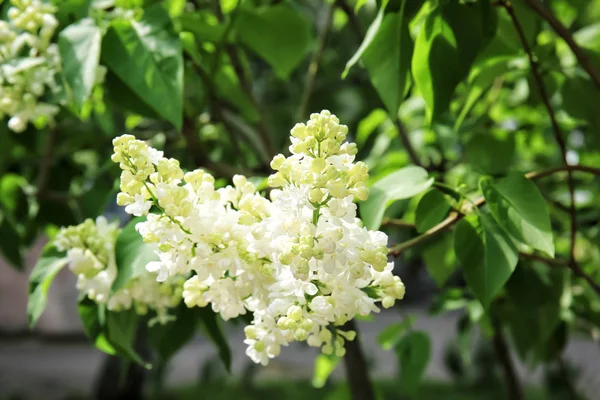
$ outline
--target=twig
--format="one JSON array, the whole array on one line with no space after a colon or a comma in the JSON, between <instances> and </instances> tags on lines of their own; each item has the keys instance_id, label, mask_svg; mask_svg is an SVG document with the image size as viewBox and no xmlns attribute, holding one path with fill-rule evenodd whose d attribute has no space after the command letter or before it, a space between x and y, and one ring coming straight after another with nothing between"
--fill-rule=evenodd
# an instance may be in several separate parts
<instances>
[{"instance_id":1,"label":"twig","mask_svg":"<svg viewBox=\"0 0 600 400\"><path fill-rule=\"evenodd\" d=\"M584 51L575 41L570 31L553 15L551 11L544 6L539 0L526 0L526 3L539 15L550 24L555 31L567 44L575 55L578 61L582 67L588 74L599 90L600 88L600 72L596 69L586 53Z\"/></svg>"},{"instance_id":2,"label":"twig","mask_svg":"<svg viewBox=\"0 0 600 400\"><path fill-rule=\"evenodd\" d=\"M536 254L531 253L519 252L519 257L525 259L541 262L551 266L564 267L569 267L569 260L557 259L550 258L546 257Z\"/></svg>"},{"instance_id":3,"label":"twig","mask_svg":"<svg viewBox=\"0 0 600 400\"><path fill-rule=\"evenodd\" d=\"M354 321L350 320L343 326L344 330L352 330L356 332L356 338L352 341L345 341L346 353L344 357L344 361L346 370L346 376L350 390L352 400L375 400L374 390L368 374L368 370L364 354L360 346L358 329Z\"/></svg>"},{"instance_id":4,"label":"twig","mask_svg":"<svg viewBox=\"0 0 600 400\"><path fill-rule=\"evenodd\" d=\"M396 127L397 128L399 137L413 164L423 167L423 165L420 160L413 147L406 127L399 118L398 116L393 116Z\"/></svg>"},{"instance_id":5,"label":"twig","mask_svg":"<svg viewBox=\"0 0 600 400\"><path fill-rule=\"evenodd\" d=\"M564 165L568 165L567 152L567 148L559 126L553 109L550 103L550 97L547 91L540 73L538 63L526 38L521 24L510 2L503 0L502 5L507 11L514 25L523 47L529 58L531 69L539 90L540 96L550 118L555 138L561 153ZM575 199L575 187L571 169L567 169L567 182L570 196L570 200L571 242L570 256L572 264L575 264L575 254L577 227ZM536 4L536 2L528 1L529 5Z\"/></svg>"},{"instance_id":6,"label":"twig","mask_svg":"<svg viewBox=\"0 0 600 400\"><path fill-rule=\"evenodd\" d=\"M326 45L332 26L334 10L337 2L335 2L328 7L327 13L325 19L325 23L319 35L318 43L319 43L317 48L313 54L309 64L304 90L301 97L300 105L298 109L297 116L298 121L305 119L310 98L313 90L314 84L318 70L320 61L324 52Z\"/></svg>"},{"instance_id":7,"label":"twig","mask_svg":"<svg viewBox=\"0 0 600 400\"><path fill-rule=\"evenodd\" d=\"M54 150L58 133L58 129L56 127L52 127L48 134L48 138L45 151L40 162L39 173L37 178L36 187L36 195L39 197L43 197L43 195L46 190L51 169L53 161Z\"/></svg>"},{"instance_id":8,"label":"twig","mask_svg":"<svg viewBox=\"0 0 600 400\"><path fill-rule=\"evenodd\" d=\"M502 368L508 392L508 398L511 400L523 400L523 393L521 385L516 373L512 358L511 359L510 350L505 339L500 322L496 319L494 319L494 330L493 343L496 356Z\"/></svg>"},{"instance_id":9,"label":"twig","mask_svg":"<svg viewBox=\"0 0 600 400\"><path fill-rule=\"evenodd\" d=\"M382 226L390 226L402 228L412 229L416 228L415 224L410 222L403 221L403 220L385 217L382 222Z\"/></svg>"}]
</instances>

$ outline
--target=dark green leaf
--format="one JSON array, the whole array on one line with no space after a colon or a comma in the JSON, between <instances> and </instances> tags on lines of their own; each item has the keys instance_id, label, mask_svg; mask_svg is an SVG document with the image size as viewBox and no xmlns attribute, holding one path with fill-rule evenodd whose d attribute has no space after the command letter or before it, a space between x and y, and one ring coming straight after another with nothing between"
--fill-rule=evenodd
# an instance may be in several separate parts
<instances>
[{"instance_id":1,"label":"dark green leaf","mask_svg":"<svg viewBox=\"0 0 600 400\"><path fill-rule=\"evenodd\" d=\"M182 348L187 343L192 339L197 330L198 325L200 321L198 310L194 308L189 308L182 302L173 313L176 319L165 324L156 324L149 328L148 335L148 339L151 346L158 354L162 362L166 362Z\"/></svg>"},{"instance_id":2,"label":"dark green leaf","mask_svg":"<svg viewBox=\"0 0 600 400\"><path fill-rule=\"evenodd\" d=\"M59 252L52 243L48 243L44 248L40 257L31 273L29 280L27 313L30 327L33 327L43 312L47 302L47 297L50 286L57 273L67 264L67 260L65 252Z\"/></svg>"},{"instance_id":3,"label":"dark green leaf","mask_svg":"<svg viewBox=\"0 0 600 400\"><path fill-rule=\"evenodd\" d=\"M102 57L103 62L144 102L160 115L169 121L179 129L182 123L183 109L183 65L182 50L179 37L173 28L167 12L162 6L158 4L146 9L140 22L120 19L113 20L103 42Z\"/></svg>"},{"instance_id":4,"label":"dark green leaf","mask_svg":"<svg viewBox=\"0 0 600 400\"><path fill-rule=\"evenodd\" d=\"M431 349L430 339L427 333L420 331L414 331L407 334L396 346L395 351L399 359L400 369L400 386L406 394L411 395L415 394L419 386L426 369L430 357Z\"/></svg>"},{"instance_id":5,"label":"dark green leaf","mask_svg":"<svg viewBox=\"0 0 600 400\"><path fill-rule=\"evenodd\" d=\"M433 189L428 192L422 197L417 206L415 213L415 221L417 232L422 233L433 227L442 221L447 215L451 207L445 196L440 191Z\"/></svg>"},{"instance_id":6,"label":"dark green leaf","mask_svg":"<svg viewBox=\"0 0 600 400\"><path fill-rule=\"evenodd\" d=\"M404 18L404 4L408 0L404 0L401 11L397 13L390 13L386 15L379 31L370 46L366 49L362 58L374 86L392 118L396 120L399 107L409 87L410 79L410 66L413 49L413 44L408 27L408 20Z\"/></svg>"},{"instance_id":7,"label":"dark green leaf","mask_svg":"<svg viewBox=\"0 0 600 400\"><path fill-rule=\"evenodd\" d=\"M494 35L496 27L496 15L488 0L473 3L463 4L456 2L447 3L432 10L425 20L416 39L415 48L412 60L412 69L415 83L427 105L427 113L430 121L436 120L447 110L456 86L468 75L471 66L476 57Z\"/></svg>"},{"instance_id":8,"label":"dark green leaf","mask_svg":"<svg viewBox=\"0 0 600 400\"><path fill-rule=\"evenodd\" d=\"M383 0L380 8L375 18L367 30L364 38L358 49L351 58L346 64L345 68L342 74L343 80L347 75L349 71L361 58L366 49L370 46L377 34L382 24L383 19L386 6L389 2L389 0ZM361 6L357 3L356 7L358 10Z\"/></svg>"},{"instance_id":9,"label":"dark green leaf","mask_svg":"<svg viewBox=\"0 0 600 400\"><path fill-rule=\"evenodd\" d=\"M434 183L434 178L429 178L427 171L424 168L416 166L408 166L393 173L376 182L370 189L370 195L368 199L360 204L361 217L366 227L370 229L378 229L381 223L385 210L391 201L410 198L428 189Z\"/></svg>"},{"instance_id":10,"label":"dark green leaf","mask_svg":"<svg viewBox=\"0 0 600 400\"><path fill-rule=\"evenodd\" d=\"M487 309L492 300L501 290L515 269L518 259L518 251L511 239L497 224L494 219L487 215L481 215L481 234L465 219L461 220L456 227L454 235L454 246L456 255L463 268L465 278L469 287Z\"/></svg>"},{"instance_id":11,"label":"dark green leaf","mask_svg":"<svg viewBox=\"0 0 600 400\"><path fill-rule=\"evenodd\" d=\"M105 333L103 317L104 309L95 302L86 297L78 303L78 311L86 336L92 340L96 348L110 355L114 355L118 352L109 341Z\"/></svg>"},{"instance_id":12,"label":"dark green leaf","mask_svg":"<svg viewBox=\"0 0 600 400\"><path fill-rule=\"evenodd\" d=\"M545 253L552 257L554 256L554 245L549 212L545 199L535 184L521 174L514 173L494 183L491 179L482 180L480 186L490 210L499 225L503 227L507 232L519 241Z\"/></svg>"},{"instance_id":13,"label":"dark green leaf","mask_svg":"<svg viewBox=\"0 0 600 400\"><path fill-rule=\"evenodd\" d=\"M220 358L228 372L231 372L231 366L232 356L230 347L226 337L221 327L216 313L209 307L200 308L200 317L202 322L202 326L209 337L217 347Z\"/></svg>"},{"instance_id":14,"label":"dark green leaf","mask_svg":"<svg viewBox=\"0 0 600 400\"><path fill-rule=\"evenodd\" d=\"M138 276L146 273L146 265L152 261L158 260L155 250L155 246L144 242L140 234L136 231L135 226L139 223L145 221L145 217L138 217L131 220L120 233L116 240L115 249L115 256L118 272L112 287L113 292L120 289L133 279Z\"/></svg>"},{"instance_id":15,"label":"dark green leaf","mask_svg":"<svg viewBox=\"0 0 600 400\"><path fill-rule=\"evenodd\" d=\"M455 253L453 247L453 240L451 234L444 234L442 237L427 245L423 250L422 254L425 265L429 274L438 286L442 288L448 279L457 268L457 262Z\"/></svg>"},{"instance_id":16,"label":"dark green leaf","mask_svg":"<svg viewBox=\"0 0 600 400\"><path fill-rule=\"evenodd\" d=\"M588 131L591 133L600 131L600 114L594 104L599 104L600 100L600 93L590 80L586 78L577 76L566 80L562 87L562 91L563 107L568 114L577 119L585 121L589 126ZM586 140L588 140L597 147L600 147L600 139L597 134L591 134L586 136Z\"/></svg>"},{"instance_id":17,"label":"dark green leaf","mask_svg":"<svg viewBox=\"0 0 600 400\"><path fill-rule=\"evenodd\" d=\"M389 325L380 332L377 338L377 340L381 347L385 350L389 350L395 347L402 338L406 331L410 329L413 325L416 319L411 315L406 318L400 322Z\"/></svg>"},{"instance_id":18,"label":"dark green leaf","mask_svg":"<svg viewBox=\"0 0 600 400\"><path fill-rule=\"evenodd\" d=\"M310 25L305 18L286 3L281 3L274 6L264 7L256 9L244 8L240 10L235 23L236 28L239 34L239 39L272 66L276 75L282 79L287 79L292 71L296 68L307 53L310 40Z\"/></svg>"},{"instance_id":19,"label":"dark green leaf","mask_svg":"<svg viewBox=\"0 0 600 400\"><path fill-rule=\"evenodd\" d=\"M24 266L24 260L23 258L24 250L21 236L17 229L11 221L3 216L0 211L0 251L3 257L13 266L19 270L23 270Z\"/></svg>"},{"instance_id":20,"label":"dark green leaf","mask_svg":"<svg viewBox=\"0 0 600 400\"><path fill-rule=\"evenodd\" d=\"M58 42L64 75L74 101L77 107L81 108L85 100L89 97L96 78L96 71L99 63L101 42L101 34L100 29L96 26L91 18L87 18L80 21L76 24L70 25L59 34Z\"/></svg>"},{"instance_id":21,"label":"dark green leaf","mask_svg":"<svg viewBox=\"0 0 600 400\"><path fill-rule=\"evenodd\" d=\"M515 141L515 136L510 134L502 136L489 133L487 134L474 134L466 144L465 151L465 161L473 166L477 172L493 175L498 175L507 173L514 163Z\"/></svg>"},{"instance_id":22,"label":"dark green leaf","mask_svg":"<svg viewBox=\"0 0 600 400\"><path fill-rule=\"evenodd\" d=\"M136 333L140 319L133 308L131 309L117 312L109 311L106 316L106 328L107 338L110 343L117 351L121 355L149 369L151 365L143 361L134 349Z\"/></svg>"}]
</instances>

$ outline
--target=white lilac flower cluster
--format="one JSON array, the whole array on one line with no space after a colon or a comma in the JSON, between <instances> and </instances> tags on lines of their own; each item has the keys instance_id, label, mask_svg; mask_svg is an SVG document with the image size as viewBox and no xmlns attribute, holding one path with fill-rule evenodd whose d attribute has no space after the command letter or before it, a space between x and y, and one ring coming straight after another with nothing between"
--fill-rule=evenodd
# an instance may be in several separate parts
<instances>
[{"instance_id":1,"label":"white lilac flower cluster","mask_svg":"<svg viewBox=\"0 0 600 400\"><path fill-rule=\"evenodd\" d=\"M8 126L12 131L21 132L25 130L28 123L39 119L50 120L58 113L59 109L57 105L43 102L39 99L49 91L57 91L58 87L54 77L60 68L60 57L57 45L51 41L59 22L54 15L56 8L52 5L42 0L10 0L11 6L8 10L6 21L0 19L0 119L9 116Z\"/></svg>"},{"instance_id":2,"label":"white lilac flower cluster","mask_svg":"<svg viewBox=\"0 0 600 400\"><path fill-rule=\"evenodd\" d=\"M147 221L136 225L145 242L156 243L160 261L149 263L146 269L157 274L159 282L174 276L191 276L184 284L183 298L188 307L209 305L226 320L251 311L255 319L245 329L248 356L255 362L265 364L293 341L304 341L328 354L345 355L344 342L354 338L355 332L340 330L341 326L358 315L364 316L379 311L377 302L388 308L404 296L404 284L392 273L393 263L388 263L386 234L367 230L356 216L355 198L363 200L369 195L365 183L369 171L363 162L354 162L356 145L345 142L348 128L327 110L311 116L307 124L297 124L291 131L291 157L276 156L271 164L276 173L268 178L272 188L270 200L261 197L251 183L241 176L234 176L232 186L215 190L213 176L201 170L184 173L176 160L164 158L162 153L129 135L115 138L113 160L121 166L121 191L117 200L129 214L147 216ZM158 213L149 213L153 206Z\"/></svg>"},{"instance_id":3,"label":"white lilac flower cluster","mask_svg":"<svg viewBox=\"0 0 600 400\"><path fill-rule=\"evenodd\" d=\"M123 287L112 294L111 289L117 275L117 268L115 260L115 242L120 231L117 223L108 223L104 217L98 217L96 221L88 219L79 225L63 228L54 240L54 244L58 250L67 252L68 265L70 269L77 277L77 288L82 296L86 296L99 304L106 304L108 309L112 311L119 311L134 308L139 315L146 315L150 309L156 312L156 316L149 324L157 322L163 324L172 319L168 311L180 303L184 280L179 277L160 284L156 279L156 274L148 273L134 278Z\"/></svg>"}]
</instances>

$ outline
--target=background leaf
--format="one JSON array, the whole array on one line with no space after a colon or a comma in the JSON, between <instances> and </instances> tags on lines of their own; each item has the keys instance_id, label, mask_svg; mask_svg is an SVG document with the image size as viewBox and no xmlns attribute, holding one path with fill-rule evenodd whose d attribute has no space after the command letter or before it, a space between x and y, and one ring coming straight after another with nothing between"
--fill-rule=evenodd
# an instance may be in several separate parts
<instances>
[{"instance_id":1,"label":"background leaf","mask_svg":"<svg viewBox=\"0 0 600 400\"><path fill-rule=\"evenodd\" d=\"M418 388L425 371L430 358L431 348L430 339L426 332L420 331L414 331L407 334L397 345L395 349L396 354L399 359L400 369L399 380L404 392L410 395L414 394Z\"/></svg>"},{"instance_id":2,"label":"background leaf","mask_svg":"<svg viewBox=\"0 0 600 400\"><path fill-rule=\"evenodd\" d=\"M205 332L216 346L218 350L219 356L225 367L228 372L231 372L232 353L229 344L217 318L217 314L209 307L204 307L199 309L200 316L202 323L202 327L204 328Z\"/></svg>"},{"instance_id":3,"label":"background leaf","mask_svg":"<svg viewBox=\"0 0 600 400\"><path fill-rule=\"evenodd\" d=\"M319 354L315 359L314 370L313 378L311 382L313 387L318 388L323 388L327 382L330 375L335 369L340 362L340 358L334 355Z\"/></svg>"},{"instance_id":4,"label":"background leaf","mask_svg":"<svg viewBox=\"0 0 600 400\"><path fill-rule=\"evenodd\" d=\"M415 212L415 221L417 232L422 233L433 227L442 221L447 216L448 212L452 207L444 195L439 191L434 189L429 191L420 199Z\"/></svg>"}]
</instances>

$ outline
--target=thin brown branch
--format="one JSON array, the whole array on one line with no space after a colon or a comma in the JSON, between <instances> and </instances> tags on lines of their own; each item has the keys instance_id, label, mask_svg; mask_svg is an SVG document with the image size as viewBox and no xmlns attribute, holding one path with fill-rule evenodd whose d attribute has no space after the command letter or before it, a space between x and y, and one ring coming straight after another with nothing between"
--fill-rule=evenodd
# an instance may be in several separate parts
<instances>
[{"instance_id":1,"label":"thin brown branch","mask_svg":"<svg viewBox=\"0 0 600 400\"><path fill-rule=\"evenodd\" d=\"M576 43L572 34L553 14L553 13L538 0L526 0L526 3L539 15L550 24L550 25L554 30L567 44L575 55L579 63L588 74L597 87L600 90L600 73L594 66L589 57L581 47Z\"/></svg>"},{"instance_id":2,"label":"thin brown branch","mask_svg":"<svg viewBox=\"0 0 600 400\"><path fill-rule=\"evenodd\" d=\"M413 164L419 166L423 167L423 166L411 143L408 131L405 126L402 122L397 116L393 116L396 127L398 131L398 135Z\"/></svg>"},{"instance_id":3,"label":"thin brown branch","mask_svg":"<svg viewBox=\"0 0 600 400\"><path fill-rule=\"evenodd\" d=\"M352 341L347 341L345 345L346 349L346 353L344 357L344 361L346 370L346 375L351 394L351 400L374 400L375 396L372 383L368 374L368 369L364 354L360 345L360 337L357 326L352 319L343 326L344 330L352 330L356 332L356 338Z\"/></svg>"},{"instance_id":4,"label":"thin brown branch","mask_svg":"<svg viewBox=\"0 0 600 400\"><path fill-rule=\"evenodd\" d=\"M416 228L415 224L410 222L408 222L398 219L391 218L385 217L382 222L382 226L389 226L401 228L412 229Z\"/></svg>"},{"instance_id":5,"label":"thin brown branch","mask_svg":"<svg viewBox=\"0 0 600 400\"><path fill-rule=\"evenodd\" d=\"M508 393L508 398L511 400L523 400L523 391L512 360L510 350L503 333L502 327L498 319L494 319L494 330L493 343L496 357L502 368Z\"/></svg>"},{"instance_id":6,"label":"thin brown branch","mask_svg":"<svg viewBox=\"0 0 600 400\"><path fill-rule=\"evenodd\" d=\"M550 119L555 139L559 147L564 165L568 167L567 148L559 126L553 109L550 103L550 97L547 91L541 74L539 70L539 66L531 48L528 43L522 26L510 2L503 0L502 5L507 11L514 25L523 47L529 59L532 73L538 87L539 92ZM570 203L571 239L570 237L571 245L570 256L572 263L575 263L575 256L577 225L575 199L575 189L573 175L571 169L567 169L567 181L570 197ZM529 1L530 5L536 3Z\"/></svg>"},{"instance_id":7,"label":"thin brown branch","mask_svg":"<svg viewBox=\"0 0 600 400\"><path fill-rule=\"evenodd\" d=\"M320 62L326 47L327 41L332 27L334 11L337 2L335 2L328 7L324 25L321 30L318 41L318 46L313 54L309 64L304 90L302 94L297 114L297 120L299 121L305 119L309 102L313 89Z\"/></svg>"}]
</instances>

